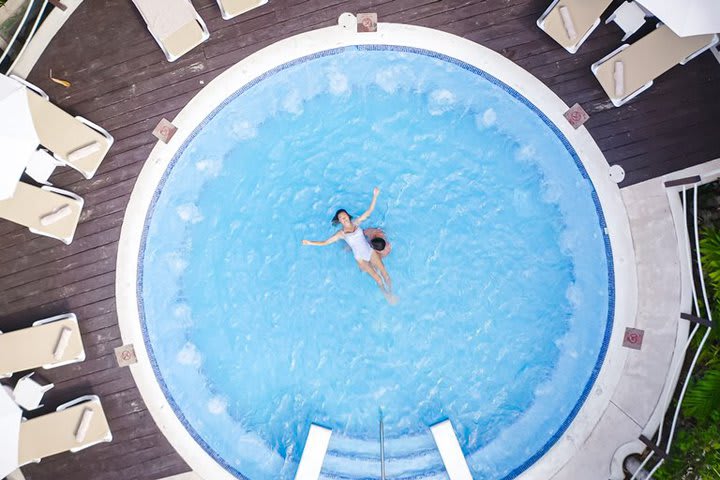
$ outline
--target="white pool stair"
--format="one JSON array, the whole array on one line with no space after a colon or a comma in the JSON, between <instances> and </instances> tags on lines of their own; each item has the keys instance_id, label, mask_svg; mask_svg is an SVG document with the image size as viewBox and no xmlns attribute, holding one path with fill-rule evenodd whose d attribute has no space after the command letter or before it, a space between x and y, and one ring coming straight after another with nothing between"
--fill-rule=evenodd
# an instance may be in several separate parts
<instances>
[{"instance_id":1,"label":"white pool stair","mask_svg":"<svg viewBox=\"0 0 720 480\"><path fill-rule=\"evenodd\" d=\"M331 436L332 430L315 424L311 424L297 471L295 476L295 480L318 480L327 451Z\"/></svg>"},{"instance_id":2,"label":"white pool stair","mask_svg":"<svg viewBox=\"0 0 720 480\"><path fill-rule=\"evenodd\" d=\"M450 420L445 420L430 426L430 429L436 444L450 480L473 480L473 479L451 422Z\"/></svg>"}]
</instances>

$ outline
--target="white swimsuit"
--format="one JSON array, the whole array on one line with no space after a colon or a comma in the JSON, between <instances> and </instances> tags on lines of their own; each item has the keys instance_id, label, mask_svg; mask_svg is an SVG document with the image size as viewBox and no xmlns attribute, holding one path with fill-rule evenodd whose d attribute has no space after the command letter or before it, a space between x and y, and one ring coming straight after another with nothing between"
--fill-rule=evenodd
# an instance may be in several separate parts
<instances>
[{"instance_id":1,"label":"white swimsuit","mask_svg":"<svg viewBox=\"0 0 720 480\"><path fill-rule=\"evenodd\" d=\"M365 236L362 228L356 226L355 230L350 233L345 233L343 230L343 235L344 239L351 248L356 260L360 260L369 261L372 255L372 248Z\"/></svg>"}]
</instances>

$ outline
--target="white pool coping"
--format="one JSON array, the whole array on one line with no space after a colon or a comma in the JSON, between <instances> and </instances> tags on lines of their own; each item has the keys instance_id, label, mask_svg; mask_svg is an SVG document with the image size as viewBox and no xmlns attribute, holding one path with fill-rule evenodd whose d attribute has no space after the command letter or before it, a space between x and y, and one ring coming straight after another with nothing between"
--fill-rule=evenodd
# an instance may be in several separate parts
<instances>
[{"instance_id":1,"label":"white pool coping","mask_svg":"<svg viewBox=\"0 0 720 480\"><path fill-rule=\"evenodd\" d=\"M595 430L613 420L610 402L623 373L628 353L621 345L625 327L635 325L637 302L637 273L630 225L619 187L609 179L607 161L584 126L575 131L562 115L569 107L539 80L509 60L489 49L457 36L428 28L398 24L380 23L377 33L354 33L335 26L312 31L283 40L263 49L230 68L201 90L172 121L179 129L168 144L157 142L139 176L127 207L120 239L116 275L116 302L123 341L134 345L139 362L129 367L151 414L170 442L196 473L206 480L233 480L234 476L221 467L191 436L173 412L156 379L144 343L136 299L137 262L146 213L159 182L174 154L201 121L237 89L263 73L294 59L329 49L352 45L369 44L397 45L429 50L452 57L481 69L506 83L540 109L557 127L575 149L593 183L603 209L612 248L615 280L615 307L613 328L604 364L588 397L571 425L547 453L517 478L521 480L553 478L585 446ZM603 472L585 471L586 478L602 478Z\"/></svg>"}]
</instances>

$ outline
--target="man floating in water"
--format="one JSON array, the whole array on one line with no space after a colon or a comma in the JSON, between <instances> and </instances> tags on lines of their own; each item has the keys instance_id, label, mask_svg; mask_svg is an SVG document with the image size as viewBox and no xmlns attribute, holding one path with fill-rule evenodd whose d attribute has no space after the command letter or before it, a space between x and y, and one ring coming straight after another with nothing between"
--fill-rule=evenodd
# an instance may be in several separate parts
<instances>
[{"instance_id":1,"label":"man floating in water","mask_svg":"<svg viewBox=\"0 0 720 480\"><path fill-rule=\"evenodd\" d=\"M364 229L364 233L366 237L369 241L373 249L377 251L381 258L385 258L391 251L392 248L384 233L380 228L371 227Z\"/></svg>"},{"instance_id":2,"label":"man floating in water","mask_svg":"<svg viewBox=\"0 0 720 480\"><path fill-rule=\"evenodd\" d=\"M375 281L385 296L389 303L393 304L397 302L397 298L392 292L392 283L383 263L380 255L371 245L359 225L371 215L375 207L380 191L376 186L373 192L373 198L369 207L361 216L354 220L345 209L338 209L332 220L333 225L341 224L342 228L328 239L321 241L302 240L303 245L324 246L334 243L341 239L345 240L350 247L360 269L370 275ZM387 247L386 244L381 250Z\"/></svg>"}]
</instances>

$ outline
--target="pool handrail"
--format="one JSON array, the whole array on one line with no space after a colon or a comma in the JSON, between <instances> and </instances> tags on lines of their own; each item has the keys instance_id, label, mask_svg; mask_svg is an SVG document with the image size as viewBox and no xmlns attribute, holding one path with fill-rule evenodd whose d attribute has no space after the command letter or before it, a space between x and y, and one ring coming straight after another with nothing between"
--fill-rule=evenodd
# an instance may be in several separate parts
<instances>
[{"instance_id":1,"label":"pool handrail","mask_svg":"<svg viewBox=\"0 0 720 480\"><path fill-rule=\"evenodd\" d=\"M382 410L378 413L380 414L379 423L380 445L380 458L381 476L381 480L385 480L385 461L384 438L384 423L383 419Z\"/></svg>"}]
</instances>

